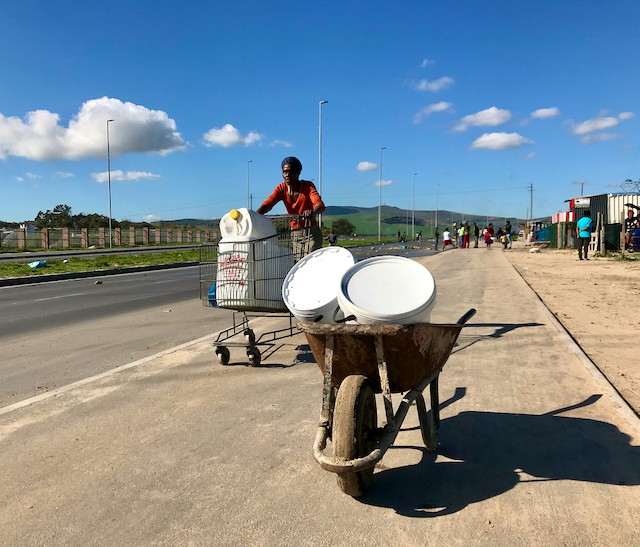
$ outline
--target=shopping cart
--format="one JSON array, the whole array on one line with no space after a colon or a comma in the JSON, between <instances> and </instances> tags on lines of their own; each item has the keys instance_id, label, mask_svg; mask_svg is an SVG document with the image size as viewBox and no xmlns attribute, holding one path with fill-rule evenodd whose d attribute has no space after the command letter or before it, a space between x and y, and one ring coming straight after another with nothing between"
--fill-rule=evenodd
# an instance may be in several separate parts
<instances>
[{"instance_id":1,"label":"shopping cart","mask_svg":"<svg viewBox=\"0 0 640 547\"><path fill-rule=\"evenodd\" d=\"M213 342L215 353L220 364L227 365L230 361L230 348L237 347L245 348L250 366L258 366L261 361L260 346L273 347L275 341L292 336L299 331L283 301L281 292L284 278L294 264L291 232L289 225L290 215L269 216L276 227L276 235L248 241L216 241L203 243L200 248L199 274L200 284L200 297L204 306L234 310L231 326L219 332ZM287 326L257 334L250 325L251 320L266 317L287 319Z\"/></svg>"}]
</instances>

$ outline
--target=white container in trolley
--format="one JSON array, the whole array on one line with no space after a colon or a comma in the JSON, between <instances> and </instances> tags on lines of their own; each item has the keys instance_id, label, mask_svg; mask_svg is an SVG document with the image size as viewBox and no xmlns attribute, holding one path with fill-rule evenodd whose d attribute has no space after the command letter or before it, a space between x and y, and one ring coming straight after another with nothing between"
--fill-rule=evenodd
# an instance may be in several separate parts
<instances>
[{"instance_id":1,"label":"white container in trolley","mask_svg":"<svg viewBox=\"0 0 640 547\"><path fill-rule=\"evenodd\" d=\"M284 302L294 317L301 321L329 323L334 323L334 313L338 308L337 299L341 280L345 272L354 265L355 259L351 252L344 248L337 246L331 246L319 249L307 255L297 262L285 277L282 287L282 295Z\"/></svg>"},{"instance_id":2,"label":"white container in trolley","mask_svg":"<svg viewBox=\"0 0 640 547\"><path fill-rule=\"evenodd\" d=\"M286 307L283 302L281 292L283 279L294 264L292 249L277 245L276 229L268 218L246 209L232 211L223 217L220 223L222 238L219 243L218 248L216 283L216 299L218 307L244 310L285 311ZM234 228L233 222L238 223Z\"/></svg>"},{"instance_id":3,"label":"white container in trolley","mask_svg":"<svg viewBox=\"0 0 640 547\"><path fill-rule=\"evenodd\" d=\"M431 310L436 300L436 285L432 275L425 267L408 258L391 256L381 256L367 259L355 264L343 275L338 296L338 303L345 317L354 316L357 323L366 324L391 323L406 324L429 323Z\"/></svg>"},{"instance_id":4,"label":"white container in trolley","mask_svg":"<svg viewBox=\"0 0 640 547\"><path fill-rule=\"evenodd\" d=\"M237 241L241 238L247 238L260 239L272 236L276 234L276 229L271 220L265 216L246 208L241 208L232 210L223 216L220 222L221 241L230 240Z\"/></svg>"}]
</instances>

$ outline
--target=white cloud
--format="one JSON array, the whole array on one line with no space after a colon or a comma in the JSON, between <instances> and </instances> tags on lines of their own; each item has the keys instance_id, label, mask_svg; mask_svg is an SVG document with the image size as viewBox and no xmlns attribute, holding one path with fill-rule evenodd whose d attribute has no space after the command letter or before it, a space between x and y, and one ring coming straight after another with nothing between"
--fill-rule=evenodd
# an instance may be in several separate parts
<instances>
[{"instance_id":1,"label":"white cloud","mask_svg":"<svg viewBox=\"0 0 640 547\"><path fill-rule=\"evenodd\" d=\"M169 118L165 112L149 109L143 106L106 97L85 102L66 128L60 124L59 115L45 110L30 111L22 120L16 116L6 117L0 113L0 160L13 156L39 161L66 160L76 160L90 158L104 158L106 151L106 120L111 119L116 120L110 124L110 151L113 156L131 152L156 152L163 154L185 148L185 143L176 129L175 121Z\"/></svg>"},{"instance_id":2,"label":"white cloud","mask_svg":"<svg viewBox=\"0 0 640 547\"><path fill-rule=\"evenodd\" d=\"M160 178L160 175L147 172L135 171L124 172L120 170L111 171L111 181L128 181L151 180ZM91 176L97 182L108 182L108 172L102 172L100 173L92 173Z\"/></svg>"},{"instance_id":3,"label":"white cloud","mask_svg":"<svg viewBox=\"0 0 640 547\"><path fill-rule=\"evenodd\" d=\"M378 164L366 161L362 161L358 163L357 170L360 171L370 171L376 169L378 166Z\"/></svg>"},{"instance_id":4,"label":"white cloud","mask_svg":"<svg viewBox=\"0 0 640 547\"><path fill-rule=\"evenodd\" d=\"M560 114L560 110L556 107L551 107L549 108L541 108L536 110L531 113L531 118L538 119L544 119L556 117Z\"/></svg>"},{"instance_id":5,"label":"white cloud","mask_svg":"<svg viewBox=\"0 0 640 547\"><path fill-rule=\"evenodd\" d=\"M431 81L424 79L421 80L415 84L415 88L420 91L436 92L449 87L454 84L454 79L446 76L440 78L436 80Z\"/></svg>"},{"instance_id":6,"label":"white cloud","mask_svg":"<svg viewBox=\"0 0 640 547\"><path fill-rule=\"evenodd\" d=\"M572 132L576 135L585 135L594 132L612 128L618 125L620 121L624 121L634 117L634 113L630 112L623 112L615 116L607 116L603 114L595 118L586 120L577 124L572 124ZM601 139L605 141L609 139Z\"/></svg>"},{"instance_id":7,"label":"white cloud","mask_svg":"<svg viewBox=\"0 0 640 547\"><path fill-rule=\"evenodd\" d=\"M442 101L424 107L419 110L413 117L413 123L419 123L431 114L435 112L443 112L452 111L452 103Z\"/></svg>"},{"instance_id":8,"label":"white cloud","mask_svg":"<svg viewBox=\"0 0 640 547\"><path fill-rule=\"evenodd\" d=\"M435 60L431 60L431 59L426 58L424 59L423 59L420 66L422 67L420 68L425 68L428 66L433 65L435 64Z\"/></svg>"},{"instance_id":9,"label":"white cloud","mask_svg":"<svg viewBox=\"0 0 640 547\"><path fill-rule=\"evenodd\" d=\"M395 184L395 182L391 180L383 180L385 179L381 180L375 181L374 186L380 187L381 186L386 186L390 185Z\"/></svg>"},{"instance_id":10,"label":"white cloud","mask_svg":"<svg viewBox=\"0 0 640 547\"><path fill-rule=\"evenodd\" d=\"M503 109L499 109L494 106L470 115L464 116L453 128L454 131L464 131L473 126L477 127L484 126L496 126L504 123L511 119L512 116L510 111Z\"/></svg>"},{"instance_id":11,"label":"white cloud","mask_svg":"<svg viewBox=\"0 0 640 547\"><path fill-rule=\"evenodd\" d=\"M495 132L493 133L485 133L471 144L470 149L477 149L500 150L505 150L533 144L533 142L517 133L507 133Z\"/></svg>"},{"instance_id":12,"label":"white cloud","mask_svg":"<svg viewBox=\"0 0 640 547\"><path fill-rule=\"evenodd\" d=\"M25 174L27 178L32 179L38 179L42 178L40 175L29 172L26 172Z\"/></svg>"},{"instance_id":13,"label":"white cloud","mask_svg":"<svg viewBox=\"0 0 640 547\"><path fill-rule=\"evenodd\" d=\"M575 135L582 135L593 132L611 128L619 124L619 120L615 117L608 116L606 117L600 117L588 120L574 125L572 130Z\"/></svg>"},{"instance_id":14,"label":"white cloud","mask_svg":"<svg viewBox=\"0 0 640 547\"><path fill-rule=\"evenodd\" d=\"M153 223L161 220L161 218L155 215L151 214L150 215L146 215L142 217L142 221L145 222L149 223Z\"/></svg>"},{"instance_id":15,"label":"white cloud","mask_svg":"<svg viewBox=\"0 0 640 547\"><path fill-rule=\"evenodd\" d=\"M77 176L73 173L69 172L57 171L54 175L60 178L71 178Z\"/></svg>"},{"instance_id":16,"label":"white cloud","mask_svg":"<svg viewBox=\"0 0 640 547\"><path fill-rule=\"evenodd\" d=\"M602 132L598 133L587 135L585 135L580 138L580 142L585 144L593 142L603 142L614 139L620 138L624 135L620 134L617 134Z\"/></svg>"},{"instance_id":17,"label":"white cloud","mask_svg":"<svg viewBox=\"0 0 640 547\"><path fill-rule=\"evenodd\" d=\"M263 139L262 135L256 132L250 132L244 137L239 130L230 124L226 124L220 128L213 128L204 134L203 138L205 146L212 147L217 146L224 147L249 146L253 144L258 143Z\"/></svg>"},{"instance_id":18,"label":"white cloud","mask_svg":"<svg viewBox=\"0 0 640 547\"><path fill-rule=\"evenodd\" d=\"M292 147L293 145L291 142L279 140L275 139L277 140L272 141L271 146L282 146L288 148Z\"/></svg>"},{"instance_id":19,"label":"white cloud","mask_svg":"<svg viewBox=\"0 0 640 547\"><path fill-rule=\"evenodd\" d=\"M15 179L18 182L24 182L24 178L20 176L16 176Z\"/></svg>"}]
</instances>

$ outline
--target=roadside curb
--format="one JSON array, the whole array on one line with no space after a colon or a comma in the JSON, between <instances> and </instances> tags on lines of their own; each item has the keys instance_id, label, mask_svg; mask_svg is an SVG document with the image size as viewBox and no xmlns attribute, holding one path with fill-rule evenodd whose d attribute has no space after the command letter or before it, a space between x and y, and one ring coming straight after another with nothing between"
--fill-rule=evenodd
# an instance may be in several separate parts
<instances>
[{"instance_id":1,"label":"roadside curb","mask_svg":"<svg viewBox=\"0 0 640 547\"><path fill-rule=\"evenodd\" d=\"M63 280L96 277L103 277L112 275L125 274L149 271L195 266L199 264L196 260L191 262L176 263L112 269L70 273L20 277L0 279L0 287L34 284L35 283L59 281Z\"/></svg>"}]
</instances>

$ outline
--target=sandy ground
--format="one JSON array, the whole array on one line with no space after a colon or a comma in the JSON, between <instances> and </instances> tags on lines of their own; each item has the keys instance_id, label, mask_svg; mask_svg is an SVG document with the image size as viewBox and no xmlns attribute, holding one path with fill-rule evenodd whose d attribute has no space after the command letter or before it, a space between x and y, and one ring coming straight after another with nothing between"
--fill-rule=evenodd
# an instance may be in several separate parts
<instances>
[{"instance_id":1,"label":"sandy ground","mask_svg":"<svg viewBox=\"0 0 640 547\"><path fill-rule=\"evenodd\" d=\"M511 263L578 343L595 364L605 375L636 412L640 414L640 347L638 343L638 315L640 308L640 260L618 260L602 257L590 257L589 261L578 261L577 251L544 249L537 253L530 252L530 247L515 243L513 248L504 253ZM501 252L499 246L489 252Z\"/></svg>"}]
</instances>

